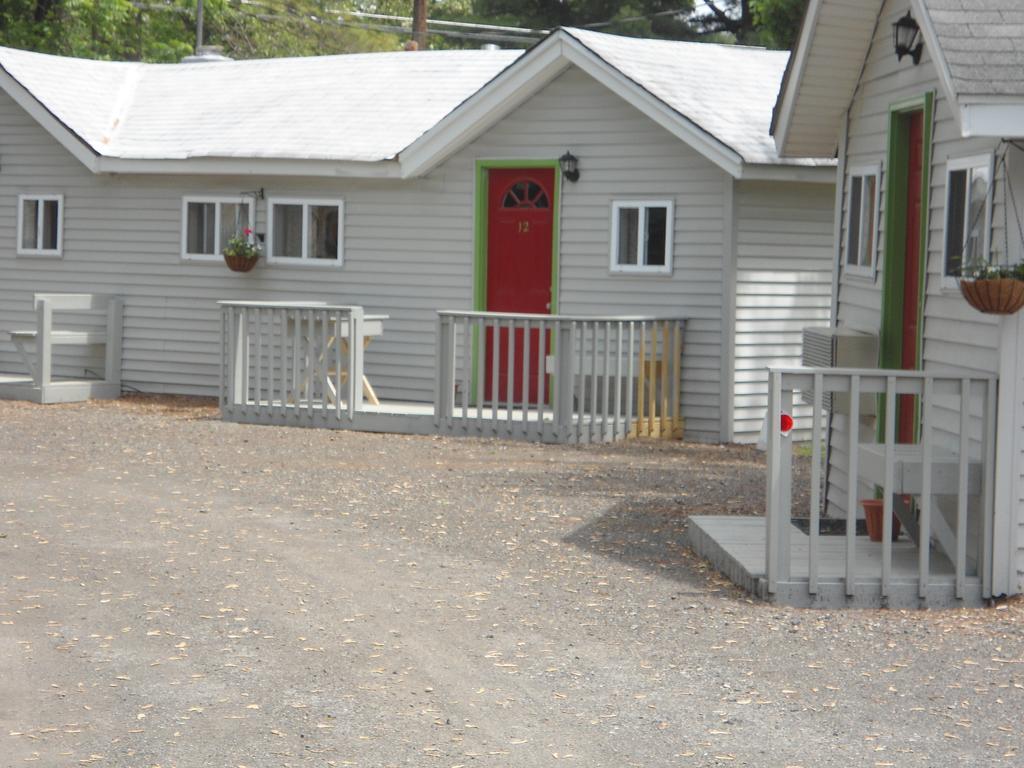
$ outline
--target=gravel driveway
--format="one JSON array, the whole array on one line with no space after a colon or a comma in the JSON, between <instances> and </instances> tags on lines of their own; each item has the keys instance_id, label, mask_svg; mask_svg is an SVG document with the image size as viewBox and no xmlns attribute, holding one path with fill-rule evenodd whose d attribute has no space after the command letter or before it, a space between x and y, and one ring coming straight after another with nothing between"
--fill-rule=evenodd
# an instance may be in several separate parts
<instances>
[{"instance_id":1,"label":"gravel driveway","mask_svg":"<svg viewBox=\"0 0 1024 768\"><path fill-rule=\"evenodd\" d=\"M0 402L0 765L214 768L289 766L585 767L662 766L1024 766L1024 603L959 612L810 612L755 603L718 578L679 544L688 513L754 513L764 506L761 455L745 448L643 443L578 448L256 427L220 423L213 407L201 401L133 398L114 403L43 407Z\"/></svg>"}]
</instances>

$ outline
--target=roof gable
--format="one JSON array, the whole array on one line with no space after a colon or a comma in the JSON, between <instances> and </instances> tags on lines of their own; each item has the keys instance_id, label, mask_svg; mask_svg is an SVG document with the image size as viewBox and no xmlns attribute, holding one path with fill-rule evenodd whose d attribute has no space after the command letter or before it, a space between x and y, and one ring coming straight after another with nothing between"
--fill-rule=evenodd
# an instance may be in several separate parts
<instances>
[{"instance_id":1,"label":"roof gable","mask_svg":"<svg viewBox=\"0 0 1024 768\"><path fill-rule=\"evenodd\" d=\"M962 136L1024 136L1024 11L1019 0L907 0L907 6L919 23L928 55L920 66L934 66L944 94L952 106ZM810 0L796 49L779 95L771 127L781 155L817 154L835 147L842 115L850 105L884 5L883 0Z\"/></svg>"},{"instance_id":2,"label":"roof gable","mask_svg":"<svg viewBox=\"0 0 1024 768\"><path fill-rule=\"evenodd\" d=\"M418 175L429 170L487 130L570 66L577 66L733 176L742 177L744 165L830 165L832 161L812 158L780 159L768 133L772 105L789 54L756 48L621 37L576 29L562 29L540 43L399 155L404 175Z\"/></svg>"}]
</instances>

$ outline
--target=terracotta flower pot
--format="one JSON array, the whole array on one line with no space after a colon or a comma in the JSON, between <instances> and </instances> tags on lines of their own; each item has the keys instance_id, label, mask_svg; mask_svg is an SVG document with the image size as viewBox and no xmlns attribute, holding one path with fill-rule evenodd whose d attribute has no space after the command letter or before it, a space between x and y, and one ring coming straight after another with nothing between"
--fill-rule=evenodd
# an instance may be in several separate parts
<instances>
[{"instance_id":1,"label":"terracotta flower pot","mask_svg":"<svg viewBox=\"0 0 1024 768\"><path fill-rule=\"evenodd\" d=\"M253 269L256 265L258 258L250 258L236 254L230 254L224 253L224 260L229 269L238 272L247 272Z\"/></svg>"},{"instance_id":2,"label":"terracotta flower pot","mask_svg":"<svg viewBox=\"0 0 1024 768\"><path fill-rule=\"evenodd\" d=\"M883 523L884 499L862 499L861 503L865 513L865 519L869 540L875 542L881 542L883 535ZM892 541L897 540L900 534L901 526L899 519L893 516L892 523Z\"/></svg>"},{"instance_id":3,"label":"terracotta flower pot","mask_svg":"<svg viewBox=\"0 0 1024 768\"><path fill-rule=\"evenodd\" d=\"M1014 314L1024 306L1024 281L1011 278L996 278L992 279L962 280L959 283L960 291L968 303L980 312L990 314Z\"/></svg>"}]
</instances>

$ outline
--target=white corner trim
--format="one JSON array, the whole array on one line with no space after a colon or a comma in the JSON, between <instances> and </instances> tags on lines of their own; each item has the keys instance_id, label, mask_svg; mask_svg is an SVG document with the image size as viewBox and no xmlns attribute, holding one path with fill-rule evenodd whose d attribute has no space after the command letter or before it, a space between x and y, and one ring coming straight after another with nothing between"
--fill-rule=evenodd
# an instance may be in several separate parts
<instances>
[{"instance_id":1,"label":"white corner trim","mask_svg":"<svg viewBox=\"0 0 1024 768\"><path fill-rule=\"evenodd\" d=\"M993 529L992 578L992 595L1019 593L1024 586L1018 583L1017 570L1020 551L1016 549L1018 538L1017 529L1024 524L1020 490L1019 457L1023 448L1019 434L1024 418L1021 405L1020 390L1023 382L1020 367L1021 315L1012 315L1001 319L1000 337L999 388L997 418L996 469Z\"/></svg>"},{"instance_id":2,"label":"white corner trim","mask_svg":"<svg viewBox=\"0 0 1024 768\"><path fill-rule=\"evenodd\" d=\"M796 91L803 79L810 48L817 22L822 0L810 0L798 42L794 50L795 59L785 83L785 90L780 94L781 98L777 103L778 117L773 133L777 151L780 156L785 156L785 147L788 141L790 124L795 107Z\"/></svg>"},{"instance_id":3,"label":"white corner trim","mask_svg":"<svg viewBox=\"0 0 1024 768\"><path fill-rule=\"evenodd\" d=\"M0 66L0 87L59 143L92 172L97 172L98 153L47 109L23 86Z\"/></svg>"}]
</instances>

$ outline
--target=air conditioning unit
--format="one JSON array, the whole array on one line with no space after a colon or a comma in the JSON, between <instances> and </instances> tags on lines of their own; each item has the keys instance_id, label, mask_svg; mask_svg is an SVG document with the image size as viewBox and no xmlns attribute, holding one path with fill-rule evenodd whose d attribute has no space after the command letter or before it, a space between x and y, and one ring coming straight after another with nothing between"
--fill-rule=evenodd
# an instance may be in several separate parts
<instances>
[{"instance_id":1,"label":"air conditioning unit","mask_svg":"<svg viewBox=\"0 0 1024 768\"><path fill-rule=\"evenodd\" d=\"M807 367L820 368L876 368L878 364L878 339L876 335L841 327L805 327L803 331L802 364ZM824 408L840 413L849 413L849 396L838 392L834 397L826 392L823 398ZM861 416L872 416L875 412L875 396L861 396ZM802 392L802 398L805 403L813 404L813 392Z\"/></svg>"}]
</instances>

